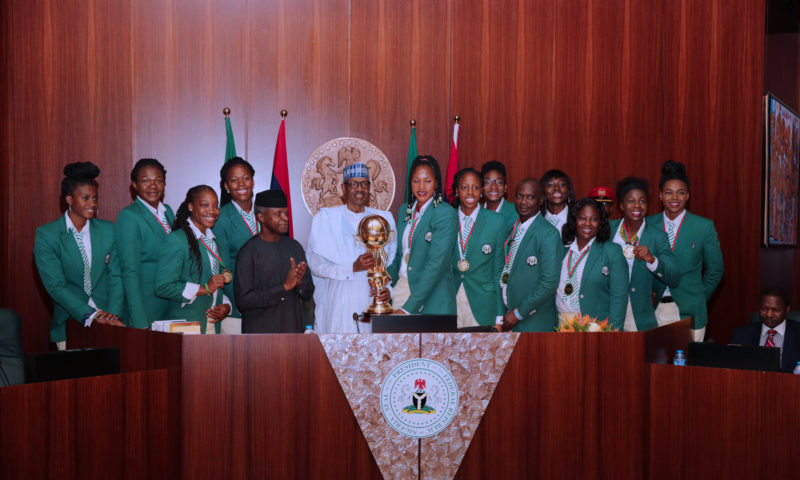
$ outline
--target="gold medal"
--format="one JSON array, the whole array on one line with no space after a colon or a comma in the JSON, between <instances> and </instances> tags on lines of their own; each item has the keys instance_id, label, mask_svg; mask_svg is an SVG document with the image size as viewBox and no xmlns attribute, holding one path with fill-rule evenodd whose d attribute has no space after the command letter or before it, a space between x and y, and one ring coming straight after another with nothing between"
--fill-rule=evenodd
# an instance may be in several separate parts
<instances>
[{"instance_id":1,"label":"gold medal","mask_svg":"<svg viewBox=\"0 0 800 480\"><path fill-rule=\"evenodd\" d=\"M574 289L573 285L571 283L567 283L564 288L564 291L565 295L570 295L573 293Z\"/></svg>"},{"instance_id":2,"label":"gold medal","mask_svg":"<svg viewBox=\"0 0 800 480\"><path fill-rule=\"evenodd\" d=\"M507 272L505 273L503 273L501 277L501 281L503 284L507 284L509 279L509 273Z\"/></svg>"},{"instance_id":3,"label":"gold medal","mask_svg":"<svg viewBox=\"0 0 800 480\"><path fill-rule=\"evenodd\" d=\"M465 259L461 259L457 264L457 268L462 272L466 272L469 268L470 267L469 262Z\"/></svg>"},{"instance_id":4,"label":"gold medal","mask_svg":"<svg viewBox=\"0 0 800 480\"><path fill-rule=\"evenodd\" d=\"M407 266L410 260L410 252L408 254L407 252L404 258L405 260L406 265L407 263Z\"/></svg>"},{"instance_id":5,"label":"gold medal","mask_svg":"<svg viewBox=\"0 0 800 480\"><path fill-rule=\"evenodd\" d=\"M229 284L232 280L233 276L231 271L226 269L222 272L224 283Z\"/></svg>"},{"instance_id":6,"label":"gold medal","mask_svg":"<svg viewBox=\"0 0 800 480\"><path fill-rule=\"evenodd\" d=\"M634 245L628 244L623 248L623 255L628 259L632 259L635 257L634 250Z\"/></svg>"}]
</instances>

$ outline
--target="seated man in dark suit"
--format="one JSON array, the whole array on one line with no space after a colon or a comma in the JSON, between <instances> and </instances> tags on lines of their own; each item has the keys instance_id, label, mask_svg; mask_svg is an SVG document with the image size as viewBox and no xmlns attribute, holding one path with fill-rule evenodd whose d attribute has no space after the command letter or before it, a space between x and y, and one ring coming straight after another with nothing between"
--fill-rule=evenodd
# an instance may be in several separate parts
<instances>
[{"instance_id":1,"label":"seated man in dark suit","mask_svg":"<svg viewBox=\"0 0 800 480\"><path fill-rule=\"evenodd\" d=\"M800 358L800 327L794 322L786 319L791 309L786 293L774 288L769 288L762 291L759 303L759 317L762 323L755 323L736 329L732 334L730 343L735 344L773 347L781 349L781 371L792 373Z\"/></svg>"}]
</instances>

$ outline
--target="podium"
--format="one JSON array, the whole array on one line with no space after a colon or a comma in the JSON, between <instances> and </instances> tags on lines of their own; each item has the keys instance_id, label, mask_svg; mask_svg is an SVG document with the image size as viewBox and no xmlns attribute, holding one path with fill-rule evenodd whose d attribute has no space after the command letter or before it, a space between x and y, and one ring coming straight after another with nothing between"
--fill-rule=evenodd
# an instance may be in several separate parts
<instances>
[{"instance_id":1,"label":"podium","mask_svg":"<svg viewBox=\"0 0 800 480\"><path fill-rule=\"evenodd\" d=\"M180 335L94 325L89 329L74 325L68 330L69 348L114 346L120 349L122 374L0 388L0 478L43 478L57 474L72 478L383 478L317 335ZM689 341L687 324L641 333L522 333L457 472L457 479L516 478L653 478L705 478L722 473L722 478L795 478L800 471L800 378L793 375L653 364L646 361ZM420 464L420 478L427 478L424 464Z\"/></svg>"}]
</instances>

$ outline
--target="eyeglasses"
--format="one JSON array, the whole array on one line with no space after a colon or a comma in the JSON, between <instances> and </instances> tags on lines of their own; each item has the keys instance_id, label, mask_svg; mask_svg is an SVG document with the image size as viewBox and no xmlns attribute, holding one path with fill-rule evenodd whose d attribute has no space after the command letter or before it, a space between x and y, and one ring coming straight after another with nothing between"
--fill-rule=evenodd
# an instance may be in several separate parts
<instances>
[{"instance_id":1,"label":"eyeglasses","mask_svg":"<svg viewBox=\"0 0 800 480\"><path fill-rule=\"evenodd\" d=\"M367 189L370 187L370 181L349 181L345 182L345 184L354 189L356 188Z\"/></svg>"},{"instance_id":2,"label":"eyeglasses","mask_svg":"<svg viewBox=\"0 0 800 480\"><path fill-rule=\"evenodd\" d=\"M499 178L497 179L484 179L484 183L483 181L484 186L496 185L501 187L506 185L506 183L504 179Z\"/></svg>"}]
</instances>

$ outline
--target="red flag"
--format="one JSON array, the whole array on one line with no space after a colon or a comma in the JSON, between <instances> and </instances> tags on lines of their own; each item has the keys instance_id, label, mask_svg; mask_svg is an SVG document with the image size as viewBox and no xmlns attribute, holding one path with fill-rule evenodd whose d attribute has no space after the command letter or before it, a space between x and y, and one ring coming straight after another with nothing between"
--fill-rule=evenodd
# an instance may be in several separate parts
<instances>
[{"instance_id":1,"label":"red flag","mask_svg":"<svg viewBox=\"0 0 800 480\"><path fill-rule=\"evenodd\" d=\"M285 128L285 116L282 111L282 117L277 139L273 164L271 183L270 189L281 189L287 197L288 204L289 236L293 239L293 231L292 210L289 180Z\"/></svg>"},{"instance_id":2,"label":"red flag","mask_svg":"<svg viewBox=\"0 0 800 480\"><path fill-rule=\"evenodd\" d=\"M458 165L458 142L459 120L458 116L456 116L453 131L453 136L451 144L449 157L446 174L445 185L445 192L448 199L452 199L452 185L455 175L459 168Z\"/></svg>"}]
</instances>

